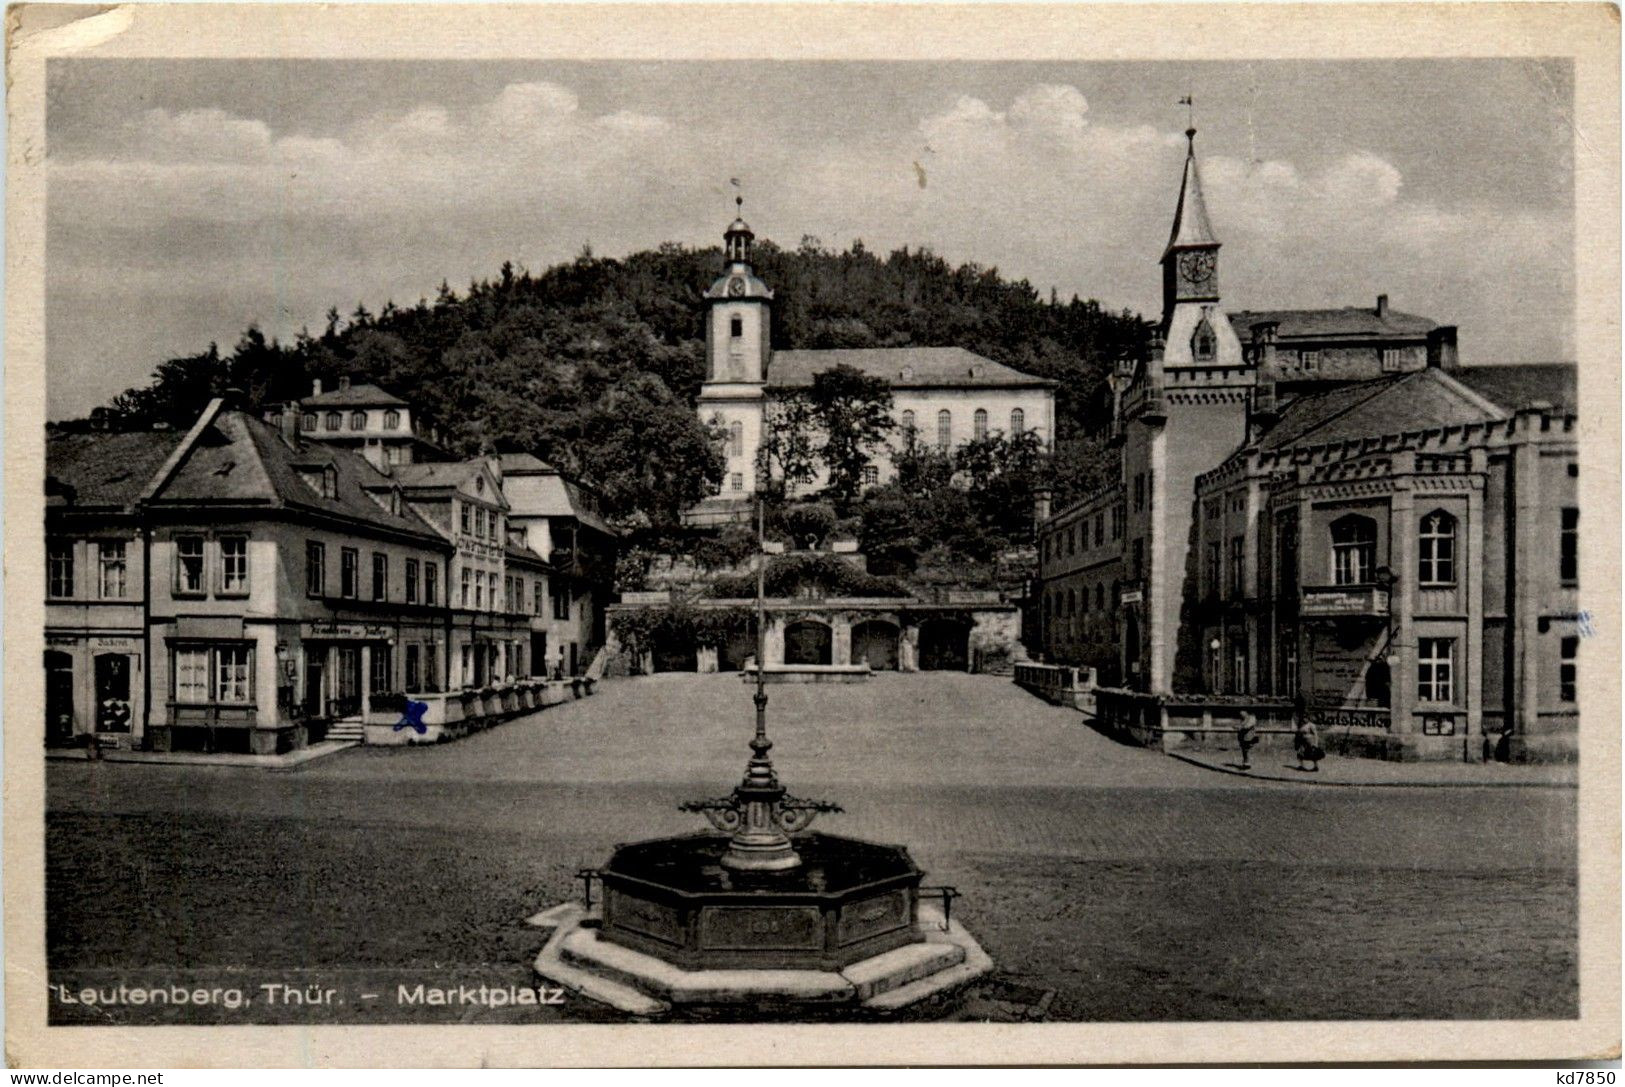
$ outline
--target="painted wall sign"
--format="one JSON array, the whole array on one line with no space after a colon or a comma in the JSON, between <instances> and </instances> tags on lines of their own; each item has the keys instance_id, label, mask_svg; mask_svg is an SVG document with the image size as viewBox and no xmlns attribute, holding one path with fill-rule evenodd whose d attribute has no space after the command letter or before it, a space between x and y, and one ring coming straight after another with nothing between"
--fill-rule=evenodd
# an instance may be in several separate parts
<instances>
[{"instance_id":1,"label":"painted wall sign","mask_svg":"<svg viewBox=\"0 0 1625 1087\"><path fill-rule=\"evenodd\" d=\"M328 621L316 621L301 625L301 636L305 639L391 640L394 634L392 627L377 624L343 623Z\"/></svg>"}]
</instances>

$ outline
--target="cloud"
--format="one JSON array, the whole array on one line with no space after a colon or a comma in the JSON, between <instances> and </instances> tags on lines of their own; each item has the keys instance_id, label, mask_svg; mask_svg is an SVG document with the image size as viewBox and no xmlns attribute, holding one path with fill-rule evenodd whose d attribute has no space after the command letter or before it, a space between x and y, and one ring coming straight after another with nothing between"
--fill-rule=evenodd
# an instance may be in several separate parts
<instances>
[{"instance_id":1,"label":"cloud","mask_svg":"<svg viewBox=\"0 0 1625 1087\"><path fill-rule=\"evenodd\" d=\"M507 258L534 268L570 256L585 243L611 255L671 241L712 242L729 214L728 176L747 178L748 214L759 233L791 245L805 233L839 245L861 236L871 247L922 246L1111 304L1155 311L1160 281L1154 265L1169 229L1186 139L1177 131L1100 117L1074 85L1038 83L1003 101L969 95L951 96L907 125L831 138L814 127L767 131L742 122L678 123L658 111L585 109L576 91L553 81L513 82L482 103L459 109L428 101L333 132L277 131L264 120L215 109L142 111L92 154L50 160L50 277L53 311L52 357L92 378L67 390L79 411L138 380L166 353L190 350L204 314L216 314L218 340L230 344L249 319L283 335L319 320L329 305L413 301L442 281L489 275ZM1532 341L1541 328L1506 319L1506 297L1559 313L1572 305L1571 222L1562 212L1434 205L1408 197L1402 170L1375 150L1350 150L1313 162L1206 155L1201 162L1210 211L1222 240L1227 299L1234 307L1347 305L1386 290L1400 307L1462 324L1464 354L1471 356L1476 331L1527 358L1567 356L1573 344ZM131 319L151 324L151 356L103 360L96 326Z\"/></svg>"}]
</instances>

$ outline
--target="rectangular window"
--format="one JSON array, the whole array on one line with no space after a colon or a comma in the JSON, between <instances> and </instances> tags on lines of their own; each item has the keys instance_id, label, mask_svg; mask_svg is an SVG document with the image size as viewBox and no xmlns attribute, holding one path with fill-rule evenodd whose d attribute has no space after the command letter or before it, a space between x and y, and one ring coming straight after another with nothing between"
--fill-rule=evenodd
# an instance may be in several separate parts
<instances>
[{"instance_id":1,"label":"rectangular window","mask_svg":"<svg viewBox=\"0 0 1625 1087\"><path fill-rule=\"evenodd\" d=\"M486 535L486 511L482 508L477 507L474 512L474 535L479 538L483 539Z\"/></svg>"},{"instance_id":2,"label":"rectangular window","mask_svg":"<svg viewBox=\"0 0 1625 1087\"><path fill-rule=\"evenodd\" d=\"M560 579L554 579L552 583L553 615L556 620L568 620L570 616L570 601L568 591Z\"/></svg>"},{"instance_id":3,"label":"rectangular window","mask_svg":"<svg viewBox=\"0 0 1625 1087\"><path fill-rule=\"evenodd\" d=\"M100 583L100 597L106 599L122 599L126 596L127 574L126 545L124 541L102 541L98 543Z\"/></svg>"},{"instance_id":4,"label":"rectangular window","mask_svg":"<svg viewBox=\"0 0 1625 1087\"><path fill-rule=\"evenodd\" d=\"M348 599L354 599L358 596L359 558L357 549L345 547L341 549L341 596Z\"/></svg>"},{"instance_id":5,"label":"rectangular window","mask_svg":"<svg viewBox=\"0 0 1625 1087\"><path fill-rule=\"evenodd\" d=\"M738 315L730 316L730 337L736 339L742 338L743 334L743 324L742 317Z\"/></svg>"},{"instance_id":6,"label":"rectangular window","mask_svg":"<svg viewBox=\"0 0 1625 1087\"><path fill-rule=\"evenodd\" d=\"M178 703L204 703L209 701L209 650L205 648L176 648L174 655L175 698Z\"/></svg>"},{"instance_id":7,"label":"rectangular window","mask_svg":"<svg viewBox=\"0 0 1625 1087\"><path fill-rule=\"evenodd\" d=\"M497 576L494 572L488 574L488 585L490 610L497 611L499 602L498 593Z\"/></svg>"},{"instance_id":8,"label":"rectangular window","mask_svg":"<svg viewBox=\"0 0 1625 1087\"><path fill-rule=\"evenodd\" d=\"M731 476L731 489L736 492L743 490L743 475L740 473L733 473Z\"/></svg>"},{"instance_id":9,"label":"rectangular window","mask_svg":"<svg viewBox=\"0 0 1625 1087\"><path fill-rule=\"evenodd\" d=\"M1113 506L1111 521L1111 538L1114 540L1120 540L1122 536L1124 516L1125 511L1121 505Z\"/></svg>"},{"instance_id":10,"label":"rectangular window","mask_svg":"<svg viewBox=\"0 0 1625 1087\"><path fill-rule=\"evenodd\" d=\"M407 558L404 565L405 587L405 599L408 604L417 604L418 590L418 581L419 563L417 559Z\"/></svg>"},{"instance_id":11,"label":"rectangular window","mask_svg":"<svg viewBox=\"0 0 1625 1087\"><path fill-rule=\"evenodd\" d=\"M370 655L370 680L372 693L390 692L393 688L392 675L392 655L388 646L375 644Z\"/></svg>"},{"instance_id":12,"label":"rectangular window","mask_svg":"<svg viewBox=\"0 0 1625 1087\"><path fill-rule=\"evenodd\" d=\"M408 692L420 690L420 647L415 644L408 644L405 648L404 666L405 680L405 687Z\"/></svg>"},{"instance_id":13,"label":"rectangular window","mask_svg":"<svg viewBox=\"0 0 1625 1087\"><path fill-rule=\"evenodd\" d=\"M459 504L460 506L460 527L463 534L471 534L471 507L465 502Z\"/></svg>"},{"instance_id":14,"label":"rectangular window","mask_svg":"<svg viewBox=\"0 0 1625 1087\"><path fill-rule=\"evenodd\" d=\"M1305 350L1299 352L1299 360L1301 368L1307 372L1318 371L1321 353L1317 350Z\"/></svg>"},{"instance_id":15,"label":"rectangular window","mask_svg":"<svg viewBox=\"0 0 1625 1087\"><path fill-rule=\"evenodd\" d=\"M1144 538L1137 538L1132 542L1131 563L1131 577L1137 580L1141 578L1143 574L1144 550Z\"/></svg>"},{"instance_id":16,"label":"rectangular window","mask_svg":"<svg viewBox=\"0 0 1625 1087\"><path fill-rule=\"evenodd\" d=\"M1455 519L1442 512L1426 515L1422 520L1418 536L1418 578L1421 585L1449 585L1455 582L1454 563Z\"/></svg>"},{"instance_id":17,"label":"rectangular window","mask_svg":"<svg viewBox=\"0 0 1625 1087\"><path fill-rule=\"evenodd\" d=\"M1384 372L1394 372L1400 370L1400 351L1396 348L1384 348L1380 350L1381 368Z\"/></svg>"},{"instance_id":18,"label":"rectangular window","mask_svg":"<svg viewBox=\"0 0 1625 1087\"><path fill-rule=\"evenodd\" d=\"M1454 658L1455 640L1450 638L1418 638L1418 699L1425 702L1453 703Z\"/></svg>"},{"instance_id":19,"label":"rectangular window","mask_svg":"<svg viewBox=\"0 0 1625 1087\"><path fill-rule=\"evenodd\" d=\"M1094 546L1099 547L1103 545L1104 541L1104 513L1097 513L1094 518Z\"/></svg>"},{"instance_id":20,"label":"rectangular window","mask_svg":"<svg viewBox=\"0 0 1625 1087\"><path fill-rule=\"evenodd\" d=\"M1566 637L1561 640L1559 676L1559 697L1561 701L1571 703L1577 701L1577 661L1579 637Z\"/></svg>"},{"instance_id":21,"label":"rectangular window","mask_svg":"<svg viewBox=\"0 0 1625 1087\"><path fill-rule=\"evenodd\" d=\"M1244 536L1234 536L1229 543L1230 587L1232 593L1239 596L1244 590Z\"/></svg>"},{"instance_id":22,"label":"rectangular window","mask_svg":"<svg viewBox=\"0 0 1625 1087\"><path fill-rule=\"evenodd\" d=\"M65 599L74 595L74 558L73 543L69 541L54 540L49 543L48 552L48 596Z\"/></svg>"},{"instance_id":23,"label":"rectangular window","mask_svg":"<svg viewBox=\"0 0 1625 1087\"><path fill-rule=\"evenodd\" d=\"M1212 541L1207 544L1206 565L1206 574L1208 591L1210 595L1218 595L1221 591L1220 577L1221 569L1221 544L1216 541Z\"/></svg>"},{"instance_id":24,"label":"rectangular window","mask_svg":"<svg viewBox=\"0 0 1625 1087\"><path fill-rule=\"evenodd\" d=\"M534 585L534 593L533 614L540 616L545 613L545 591L544 580L538 577Z\"/></svg>"},{"instance_id":25,"label":"rectangular window","mask_svg":"<svg viewBox=\"0 0 1625 1087\"><path fill-rule=\"evenodd\" d=\"M250 646L245 644L219 646L214 649L216 686L215 691L215 700L224 703L247 703L251 701L250 667Z\"/></svg>"},{"instance_id":26,"label":"rectangular window","mask_svg":"<svg viewBox=\"0 0 1625 1087\"><path fill-rule=\"evenodd\" d=\"M438 562L431 561L424 566L424 604L432 606L437 605L438 587Z\"/></svg>"},{"instance_id":27,"label":"rectangular window","mask_svg":"<svg viewBox=\"0 0 1625 1087\"><path fill-rule=\"evenodd\" d=\"M219 542L220 552L220 592L242 594L248 592L248 540L244 537L222 537Z\"/></svg>"},{"instance_id":28,"label":"rectangular window","mask_svg":"<svg viewBox=\"0 0 1625 1087\"><path fill-rule=\"evenodd\" d=\"M325 596L325 545L317 541L306 541L306 567L307 595L314 597Z\"/></svg>"},{"instance_id":29,"label":"rectangular window","mask_svg":"<svg viewBox=\"0 0 1625 1087\"><path fill-rule=\"evenodd\" d=\"M485 580L483 574L476 574L474 578L474 605L476 610L484 610Z\"/></svg>"},{"instance_id":30,"label":"rectangular window","mask_svg":"<svg viewBox=\"0 0 1625 1087\"><path fill-rule=\"evenodd\" d=\"M874 465L864 465L862 472L862 481L864 486L874 486L878 484L878 467Z\"/></svg>"},{"instance_id":31,"label":"rectangular window","mask_svg":"<svg viewBox=\"0 0 1625 1087\"><path fill-rule=\"evenodd\" d=\"M1577 584L1578 576L1578 532L1579 510L1575 507L1564 507L1561 512L1560 567L1560 578L1566 584Z\"/></svg>"},{"instance_id":32,"label":"rectangular window","mask_svg":"<svg viewBox=\"0 0 1625 1087\"><path fill-rule=\"evenodd\" d=\"M460 603L462 607L466 608L470 607L472 570L464 566L461 570Z\"/></svg>"},{"instance_id":33,"label":"rectangular window","mask_svg":"<svg viewBox=\"0 0 1625 1087\"><path fill-rule=\"evenodd\" d=\"M205 590L204 553L204 538L197 535L176 536L174 543L176 558L174 591L179 594L203 594Z\"/></svg>"},{"instance_id":34,"label":"rectangular window","mask_svg":"<svg viewBox=\"0 0 1625 1087\"><path fill-rule=\"evenodd\" d=\"M372 557L372 599L376 601L382 601L387 599L388 576L388 557L385 553L373 552Z\"/></svg>"},{"instance_id":35,"label":"rectangular window","mask_svg":"<svg viewBox=\"0 0 1625 1087\"><path fill-rule=\"evenodd\" d=\"M1137 512L1143 510L1145 497L1145 478L1143 472L1135 475L1134 484L1134 508Z\"/></svg>"}]
</instances>

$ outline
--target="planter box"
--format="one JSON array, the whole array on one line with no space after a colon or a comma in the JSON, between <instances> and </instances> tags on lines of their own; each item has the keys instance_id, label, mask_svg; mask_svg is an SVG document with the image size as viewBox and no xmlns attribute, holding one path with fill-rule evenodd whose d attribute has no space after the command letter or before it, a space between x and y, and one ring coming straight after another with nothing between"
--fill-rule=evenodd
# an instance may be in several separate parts
<instances>
[{"instance_id":1,"label":"planter box","mask_svg":"<svg viewBox=\"0 0 1625 1087\"><path fill-rule=\"evenodd\" d=\"M542 706L548 706L557 705L569 699L568 689L562 681L549 681L543 685L542 694Z\"/></svg>"},{"instance_id":2,"label":"planter box","mask_svg":"<svg viewBox=\"0 0 1625 1087\"><path fill-rule=\"evenodd\" d=\"M506 687L499 692L498 697L501 712L506 715L516 713L521 709L520 696L517 687Z\"/></svg>"}]
</instances>

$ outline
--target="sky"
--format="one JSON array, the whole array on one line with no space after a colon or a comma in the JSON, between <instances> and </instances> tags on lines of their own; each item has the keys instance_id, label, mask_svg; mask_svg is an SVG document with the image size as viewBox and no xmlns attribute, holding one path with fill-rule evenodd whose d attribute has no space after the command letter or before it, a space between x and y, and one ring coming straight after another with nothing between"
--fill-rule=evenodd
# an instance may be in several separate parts
<instances>
[{"instance_id":1,"label":"sky","mask_svg":"<svg viewBox=\"0 0 1625 1087\"><path fill-rule=\"evenodd\" d=\"M439 286L495 277L505 259L535 271L583 250L614 257L667 242L718 244L739 192L756 235L793 247L809 234L829 246L928 247L953 262L972 261L1037 287L1154 315L1161 303L1157 261L1172 223L1191 95L1208 206L1219 240L1224 305L1233 310L1372 304L1384 292L1395 309L1458 325L1464 363L1568 360L1574 356L1572 77L1567 62L1524 60L1195 63L516 62L53 60L48 72L46 301L49 417L75 417L147 378L162 359L234 343L251 323L280 338L323 326L326 310L413 304Z\"/></svg>"}]
</instances>

